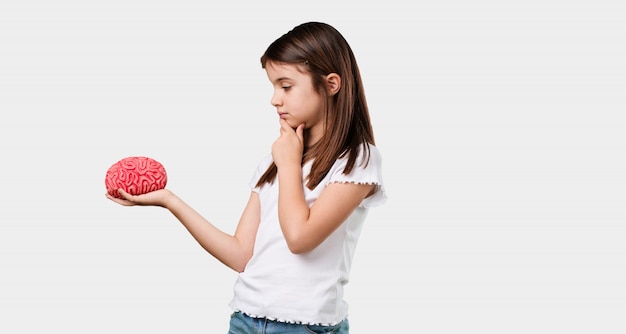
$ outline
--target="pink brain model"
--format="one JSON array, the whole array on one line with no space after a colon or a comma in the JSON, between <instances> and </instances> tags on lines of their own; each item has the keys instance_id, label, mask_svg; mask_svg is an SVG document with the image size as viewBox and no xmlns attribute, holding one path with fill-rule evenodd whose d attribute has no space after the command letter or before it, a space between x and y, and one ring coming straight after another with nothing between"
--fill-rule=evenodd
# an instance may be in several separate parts
<instances>
[{"instance_id":1,"label":"pink brain model","mask_svg":"<svg viewBox=\"0 0 626 334\"><path fill-rule=\"evenodd\" d=\"M161 163L151 158L147 157L136 156L125 158L112 165L108 170L106 174L105 183L108 194L117 198L122 198L118 193L118 189L120 188L133 195L137 195L144 194L148 192L165 188L167 181L167 175L165 169Z\"/></svg>"}]
</instances>

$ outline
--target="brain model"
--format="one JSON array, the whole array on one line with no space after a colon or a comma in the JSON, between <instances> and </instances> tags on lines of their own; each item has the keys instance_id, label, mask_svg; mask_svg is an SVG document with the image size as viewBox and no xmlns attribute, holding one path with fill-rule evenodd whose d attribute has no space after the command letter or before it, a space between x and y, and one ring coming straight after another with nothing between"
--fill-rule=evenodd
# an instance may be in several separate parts
<instances>
[{"instance_id":1,"label":"brain model","mask_svg":"<svg viewBox=\"0 0 626 334\"><path fill-rule=\"evenodd\" d=\"M161 163L151 158L147 157L136 156L134 157L127 157L112 165L108 170L106 174L105 183L108 194L117 198L122 198L118 193L118 189L120 188L133 195L137 195L144 194L148 192L165 188L167 181L167 175L165 169Z\"/></svg>"}]
</instances>

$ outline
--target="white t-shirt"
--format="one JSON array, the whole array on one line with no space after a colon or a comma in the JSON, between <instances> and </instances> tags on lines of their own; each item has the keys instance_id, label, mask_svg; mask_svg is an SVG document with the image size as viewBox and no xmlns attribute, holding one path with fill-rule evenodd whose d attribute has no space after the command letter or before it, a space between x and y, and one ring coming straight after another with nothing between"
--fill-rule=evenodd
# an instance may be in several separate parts
<instances>
[{"instance_id":1,"label":"white t-shirt","mask_svg":"<svg viewBox=\"0 0 626 334\"><path fill-rule=\"evenodd\" d=\"M387 197L383 186L380 151L374 146L370 145L370 160L366 166L363 162L363 149L350 174L344 176L343 171L347 161L347 156L336 161L326 176L314 190L307 189L304 182L311 166L310 162L303 166L303 183L306 202L310 207L328 184L339 182L344 183L376 184L377 188L375 193L362 201L358 208L328 238L312 251L304 254L294 254L289 250L280 227L278 217L278 181L264 185L260 188L255 187L256 183L272 162L271 154L264 158L259 164L250 183L251 189L259 194L261 205L261 219L256 238L253 255L243 272L239 274L234 286L234 297L229 305L235 311L240 311L254 317L261 317L286 322L329 325L338 323L348 316L348 304L343 300L344 288L348 281L353 256L361 230L369 208L385 203Z\"/></svg>"}]
</instances>

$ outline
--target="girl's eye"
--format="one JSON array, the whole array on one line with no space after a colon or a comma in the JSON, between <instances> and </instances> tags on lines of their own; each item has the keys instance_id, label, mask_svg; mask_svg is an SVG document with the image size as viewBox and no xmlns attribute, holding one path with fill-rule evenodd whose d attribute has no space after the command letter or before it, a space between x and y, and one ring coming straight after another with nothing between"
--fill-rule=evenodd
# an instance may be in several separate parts
<instances>
[{"instance_id":1,"label":"girl's eye","mask_svg":"<svg viewBox=\"0 0 626 334\"><path fill-rule=\"evenodd\" d=\"M282 89L284 90L288 90L292 87L290 86L283 86Z\"/></svg>"}]
</instances>

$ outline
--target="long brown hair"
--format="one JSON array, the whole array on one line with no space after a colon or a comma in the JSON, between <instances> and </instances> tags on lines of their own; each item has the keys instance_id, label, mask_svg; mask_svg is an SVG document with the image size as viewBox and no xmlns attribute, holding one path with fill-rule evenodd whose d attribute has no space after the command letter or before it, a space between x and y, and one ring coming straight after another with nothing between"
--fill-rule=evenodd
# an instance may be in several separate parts
<instances>
[{"instance_id":1,"label":"long brown hair","mask_svg":"<svg viewBox=\"0 0 626 334\"><path fill-rule=\"evenodd\" d=\"M353 52L346 40L335 28L327 24L318 22L309 22L297 26L273 42L261 57L261 66L265 69L268 62L299 65L311 76L314 87L323 96L327 96L327 88L324 78L331 73L337 73L341 78L341 87L338 93L333 96L330 104L326 104L324 112L325 126L324 133L318 142L310 147L305 147L302 162L313 160L306 186L310 189L314 189L326 175L337 159L348 155L348 161L343 173L350 173L356 162L360 145L365 150L366 164L369 158L369 144L375 145L374 136L359 69ZM266 183L272 183L277 176L277 167L273 162L255 185L259 187Z\"/></svg>"}]
</instances>

